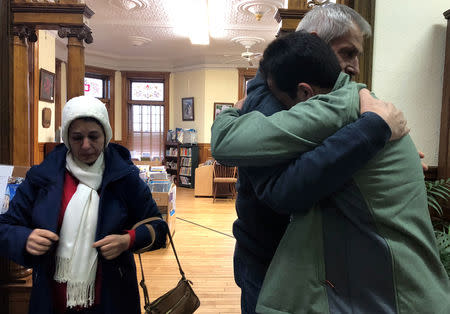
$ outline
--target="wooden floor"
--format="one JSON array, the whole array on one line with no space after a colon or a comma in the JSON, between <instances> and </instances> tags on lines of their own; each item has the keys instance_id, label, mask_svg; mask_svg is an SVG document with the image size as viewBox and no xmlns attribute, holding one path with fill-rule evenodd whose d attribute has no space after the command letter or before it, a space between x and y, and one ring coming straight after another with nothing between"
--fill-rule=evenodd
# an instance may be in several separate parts
<instances>
[{"instance_id":1,"label":"wooden floor","mask_svg":"<svg viewBox=\"0 0 450 314\"><path fill-rule=\"evenodd\" d=\"M200 300L201 306L195 313L240 313L240 289L236 286L233 276L233 264L232 260L235 240L232 236L232 224L236 217L234 200L228 199L217 199L214 204L211 198L195 198L193 189L177 188L176 203L176 211L177 217L187 220L196 224L177 219L174 240L176 249L187 278L194 283L193 288ZM176 285L180 277L173 253L170 248L142 254L145 275L151 301ZM141 293L141 304L143 304L143 298ZM199 227L196 223L208 228ZM138 271L138 282L141 276Z\"/></svg>"}]
</instances>

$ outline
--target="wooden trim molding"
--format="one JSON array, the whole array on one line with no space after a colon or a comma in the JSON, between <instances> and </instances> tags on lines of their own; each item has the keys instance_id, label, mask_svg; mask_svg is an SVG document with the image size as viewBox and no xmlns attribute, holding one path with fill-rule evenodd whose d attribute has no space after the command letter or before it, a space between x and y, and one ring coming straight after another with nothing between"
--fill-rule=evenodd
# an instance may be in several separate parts
<instances>
[{"instance_id":1,"label":"wooden trim molding","mask_svg":"<svg viewBox=\"0 0 450 314\"><path fill-rule=\"evenodd\" d=\"M39 164L44 160L45 156L45 144L47 143L43 143L39 142L38 145L38 160L37 164Z\"/></svg>"},{"instance_id":2,"label":"wooden trim molding","mask_svg":"<svg viewBox=\"0 0 450 314\"><path fill-rule=\"evenodd\" d=\"M13 79L12 72L12 47L10 35L10 1L1 1L0 6L0 87L0 163L5 164L12 164L12 154L13 118L12 83Z\"/></svg>"},{"instance_id":3,"label":"wooden trim molding","mask_svg":"<svg viewBox=\"0 0 450 314\"><path fill-rule=\"evenodd\" d=\"M111 142L122 146L126 146L124 142L123 144L123 141L119 140L121 141L114 140L111 140Z\"/></svg>"},{"instance_id":4,"label":"wooden trim molding","mask_svg":"<svg viewBox=\"0 0 450 314\"><path fill-rule=\"evenodd\" d=\"M199 164L203 163L209 159L213 159L211 152L211 147L210 143L198 143L199 153Z\"/></svg>"},{"instance_id":5,"label":"wooden trim molding","mask_svg":"<svg viewBox=\"0 0 450 314\"><path fill-rule=\"evenodd\" d=\"M164 85L165 88L164 93L164 101L165 105L164 110L164 134L167 134L169 123L170 93L169 86L170 72L147 72L129 71L127 72L122 72L122 137L121 141L123 145L127 147L128 139L129 123L128 104L128 100L130 93L129 85L129 81L133 79L138 79L159 80L164 80L165 84ZM159 104L162 102L154 102ZM142 103L149 103L147 102L139 102Z\"/></svg>"},{"instance_id":6,"label":"wooden trim molding","mask_svg":"<svg viewBox=\"0 0 450 314\"><path fill-rule=\"evenodd\" d=\"M31 132L30 139L32 156L31 159L33 165L39 164L41 159L38 147L38 131L39 97L39 74L40 76L39 67L39 48L38 41L34 43L30 43L31 47L31 56L29 56L31 61L31 67L32 71L30 72L33 78L30 82L30 104L31 124L30 122Z\"/></svg>"},{"instance_id":7,"label":"wooden trim molding","mask_svg":"<svg viewBox=\"0 0 450 314\"><path fill-rule=\"evenodd\" d=\"M57 131L60 126L61 128L62 110L62 106L61 93L62 95L61 86L62 76L61 69L61 65L63 61L59 59L55 59L55 73L56 71L55 80L55 87L56 85L55 92L55 119L54 128L55 132Z\"/></svg>"},{"instance_id":8,"label":"wooden trim molding","mask_svg":"<svg viewBox=\"0 0 450 314\"><path fill-rule=\"evenodd\" d=\"M363 48L364 46L364 53L360 56L359 61L360 67L360 71L359 75L355 76L354 81L361 82L367 85L369 90L373 89L372 88L372 75L373 53L373 43L375 24L374 26L375 18L375 0L351 0L349 4L350 8L351 7L363 17L370 25L372 29L372 36L364 39Z\"/></svg>"},{"instance_id":9,"label":"wooden trim molding","mask_svg":"<svg viewBox=\"0 0 450 314\"><path fill-rule=\"evenodd\" d=\"M295 31L299 23L304 16L308 11L308 9L285 9L281 8L277 10L277 11L274 17L277 22L280 23L280 27L276 36L277 37Z\"/></svg>"},{"instance_id":10,"label":"wooden trim molding","mask_svg":"<svg viewBox=\"0 0 450 314\"><path fill-rule=\"evenodd\" d=\"M427 181L434 181L438 179L438 167L434 166L430 166L429 165L428 170L424 171L425 179Z\"/></svg>"},{"instance_id":11,"label":"wooden trim molding","mask_svg":"<svg viewBox=\"0 0 450 314\"><path fill-rule=\"evenodd\" d=\"M46 13L69 14L81 14L87 18L91 18L94 14L94 13L87 5L83 4L69 4L53 3L47 2L43 3L24 1L22 2L14 1L11 7L11 11L14 13L18 12L23 13L30 13L34 14L41 13Z\"/></svg>"},{"instance_id":12,"label":"wooden trim molding","mask_svg":"<svg viewBox=\"0 0 450 314\"><path fill-rule=\"evenodd\" d=\"M85 72L88 73L97 74L106 76L110 76L114 77L115 75L115 70L108 69L99 67L85 65Z\"/></svg>"},{"instance_id":13,"label":"wooden trim molding","mask_svg":"<svg viewBox=\"0 0 450 314\"><path fill-rule=\"evenodd\" d=\"M127 77L126 72L122 72L121 74L122 92L122 100L121 104L122 112L122 126L121 124L122 131L121 129L122 137L121 136L122 145L126 147L127 146L128 136L128 112L127 103L129 92L129 90L127 82Z\"/></svg>"},{"instance_id":14,"label":"wooden trim molding","mask_svg":"<svg viewBox=\"0 0 450 314\"><path fill-rule=\"evenodd\" d=\"M115 70L113 70L97 67L89 66L85 65L85 74L95 74L100 76L109 80L109 98L100 99L108 102L108 111L113 134L113 139L115 135Z\"/></svg>"},{"instance_id":15,"label":"wooden trim molding","mask_svg":"<svg viewBox=\"0 0 450 314\"><path fill-rule=\"evenodd\" d=\"M238 87L238 100L243 99L246 93L246 91L245 84L246 80L255 77L258 69L252 68L238 68L238 76L239 74L238 82L239 86Z\"/></svg>"},{"instance_id":16,"label":"wooden trim molding","mask_svg":"<svg viewBox=\"0 0 450 314\"><path fill-rule=\"evenodd\" d=\"M164 141L166 138L166 134L168 133L169 127L169 121L170 109L169 111L170 105L170 79L170 75L169 71L164 73L165 86L165 90L164 92L167 98L166 105L164 109ZM165 151L163 151L163 156L165 155Z\"/></svg>"},{"instance_id":17,"label":"wooden trim molding","mask_svg":"<svg viewBox=\"0 0 450 314\"><path fill-rule=\"evenodd\" d=\"M438 178L450 178L450 138L449 133L450 123L449 125L450 117L450 10L444 11L444 16L447 20L446 42L445 47L445 56L444 67L443 84L442 103L441 116L440 131L438 163Z\"/></svg>"}]
</instances>

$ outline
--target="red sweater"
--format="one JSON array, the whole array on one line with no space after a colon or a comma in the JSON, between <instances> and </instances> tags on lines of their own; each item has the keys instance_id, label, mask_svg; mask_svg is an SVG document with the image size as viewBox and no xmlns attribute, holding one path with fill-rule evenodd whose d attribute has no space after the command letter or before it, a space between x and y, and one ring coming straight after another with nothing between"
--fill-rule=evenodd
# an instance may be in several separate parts
<instances>
[{"instance_id":1,"label":"red sweater","mask_svg":"<svg viewBox=\"0 0 450 314\"><path fill-rule=\"evenodd\" d=\"M65 212L68 204L75 192L76 192L79 181L66 170L65 176L62 199L61 208L58 219L58 232L59 234L63 221ZM66 311L66 295L67 283L59 283L53 280L53 294L56 314L64 314ZM94 304L96 305L100 304L101 288L101 265L99 262L98 264L95 282L95 300ZM126 230L130 236L130 240L129 249L133 246L135 238L135 234L134 230Z\"/></svg>"}]
</instances>

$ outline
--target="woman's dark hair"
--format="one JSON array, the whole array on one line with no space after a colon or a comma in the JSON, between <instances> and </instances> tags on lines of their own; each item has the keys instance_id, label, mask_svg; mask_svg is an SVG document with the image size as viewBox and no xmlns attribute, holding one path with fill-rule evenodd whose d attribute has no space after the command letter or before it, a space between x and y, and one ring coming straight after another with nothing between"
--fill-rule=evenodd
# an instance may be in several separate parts
<instances>
[{"instance_id":1,"label":"woman's dark hair","mask_svg":"<svg viewBox=\"0 0 450 314\"><path fill-rule=\"evenodd\" d=\"M298 83L303 82L325 88L333 88L341 70L339 63L335 54L331 47L317 36L303 31L297 31L278 38L271 42L265 50L262 58L260 62L260 70L266 79L271 78L276 85L280 90L285 92L292 98L296 97Z\"/></svg>"}]
</instances>

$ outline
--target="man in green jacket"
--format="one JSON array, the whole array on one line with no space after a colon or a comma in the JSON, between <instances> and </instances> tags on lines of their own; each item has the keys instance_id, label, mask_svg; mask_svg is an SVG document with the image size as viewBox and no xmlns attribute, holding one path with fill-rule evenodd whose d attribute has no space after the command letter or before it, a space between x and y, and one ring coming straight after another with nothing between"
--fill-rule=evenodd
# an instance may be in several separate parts
<instances>
[{"instance_id":1,"label":"man in green jacket","mask_svg":"<svg viewBox=\"0 0 450 314\"><path fill-rule=\"evenodd\" d=\"M406 136L399 140L391 142L354 175L344 188L325 199L314 209L294 214L268 270L258 302L257 312L270 313L450 313L450 284L444 268L440 261L427 208L427 201L421 165L411 138ZM265 51L260 67L270 87L289 109L267 116L255 111L233 120L239 121L228 129L229 151L241 154L244 147L260 165L273 165L312 149L341 128L359 117L359 91L365 86L350 81L349 75L340 72L339 64L332 50L316 36L301 31L274 40ZM275 176L259 179L262 184L257 188L261 197L274 206L297 206L285 203L287 184L296 184ZM244 126L248 136L244 138L237 124ZM234 111L221 113L233 117ZM258 177L258 167L252 175Z\"/></svg>"},{"instance_id":2,"label":"man in green jacket","mask_svg":"<svg viewBox=\"0 0 450 314\"><path fill-rule=\"evenodd\" d=\"M380 102L374 106L372 97L370 103L361 107L361 117L355 122L344 127L324 141L319 147L296 158L294 162L276 167L261 167L254 171L248 166L253 164L254 160L246 160L237 164L239 168L238 194L236 201L237 218L233 225L233 234L237 240L233 257L235 281L241 289L241 311L246 314L255 313L256 303L266 272L290 220L290 214L311 208L314 203L341 187L356 171L362 167L382 149L388 141L400 138L405 134L404 120L401 113L393 105ZM350 75L358 75L358 57L362 50L363 37L371 36L371 27L360 15L346 5L330 4L325 6L317 6L306 14L299 26L308 28L308 32L316 31L320 38L326 38L339 57L341 69ZM270 115L286 108L273 96L259 73L249 82L247 90L248 96L241 112L256 110L265 115ZM227 139L227 129L220 130L221 113L215 121L211 141L212 152L214 157L225 163L233 162L226 156L247 155L245 146L241 152L228 150L226 145L220 144ZM279 176L282 172L287 184L283 191L282 202L275 203L265 194L258 194L260 186L265 184L267 178ZM247 137L252 135L244 130L240 136Z\"/></svg>"}]
</instances>

